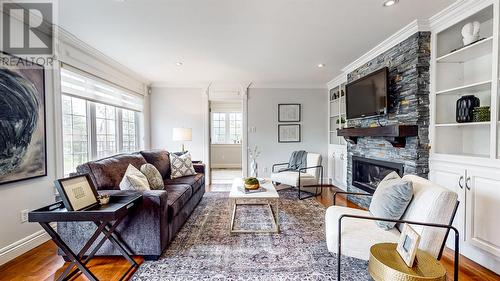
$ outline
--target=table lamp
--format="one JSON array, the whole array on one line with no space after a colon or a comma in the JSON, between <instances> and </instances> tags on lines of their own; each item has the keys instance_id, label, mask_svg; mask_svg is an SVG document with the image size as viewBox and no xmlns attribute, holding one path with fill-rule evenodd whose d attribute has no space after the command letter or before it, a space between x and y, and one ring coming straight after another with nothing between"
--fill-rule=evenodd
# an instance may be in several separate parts
<instances>
[{"instance_id":1,"label":"table lamp","mask_svg":"<svg viewBox=\"0 0 500 281\"><path fill-rule=\"evenodd\" d=\"M190 128L173 128L173 141L183 141L181 142L188 141L192 141L192 129ZM182 150L180 151L184 152L185 150L184 142L183 144L182 142L181 148Z\"/></svg>"}]
</instances>

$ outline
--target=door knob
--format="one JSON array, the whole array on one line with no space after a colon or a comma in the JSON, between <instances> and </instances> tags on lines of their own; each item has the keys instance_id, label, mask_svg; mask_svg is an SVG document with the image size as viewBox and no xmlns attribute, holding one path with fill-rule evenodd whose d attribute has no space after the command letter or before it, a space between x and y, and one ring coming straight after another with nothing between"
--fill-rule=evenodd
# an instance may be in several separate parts
<instances>
[{"instance_id":1,"label":"door knob","mask_svg":"<svg viewBox=\"0 0 500 281\"><path fill-rule=\"evenodd\" d=\"M463 182L464 176L460 176L459 181L458 183L460 188L463 189L462 180Z\"/></svg>"},{"instance_id":2,"label":"door knob","mask_svg":"<svg viewBox=\"0 0 500 281\"><path fill-rule=\"evenodd\" d=\"M468 183L470 182L471 178L469 177L468 176L465 182L465 185L468 191L469 190L470 192L471 189Z\"/></svg>"}]
</instances>

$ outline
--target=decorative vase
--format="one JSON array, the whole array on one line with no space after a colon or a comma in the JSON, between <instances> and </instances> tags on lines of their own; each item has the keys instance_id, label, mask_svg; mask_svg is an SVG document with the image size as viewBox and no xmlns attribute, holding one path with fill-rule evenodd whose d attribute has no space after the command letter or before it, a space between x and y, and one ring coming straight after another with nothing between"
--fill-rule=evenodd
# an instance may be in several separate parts
<instances>
[{"instance_id":1,"label":"decorative vase","mask_svg":"<svg viewBox=\"0 0 500 281\"><path fill-rule=\"evenodd\" d=\"M255 159L252 159L252 160L250 164L250 177L254 177L257 178L258 176L258 167L257 163Z\"/></svg>"},{"instance_id":2,"label":"decorative vase","mask_svg":"<svg viewBox=\"0 0 500 281\"><path fill-rule=\"evenodd\" d=\"M480 102L479 98L478 98L473 95L466 95L457 100L456 105L456 122L459 123L472 122L473 120L473 109L476 107L480 106Z\"/></svg>"},{"instance_id":3,"label":"decorative vase","mask_svg":"<svg viewBox=\"0 0 500 281\"><path fill-rule=\"evenodd\" d=\"M479 38L480 27L480 23L477 21L473 21L475 22L470 22L464 25L461 32L462 34L464 47L478 40Z\"/></svg>"}]
</instances>

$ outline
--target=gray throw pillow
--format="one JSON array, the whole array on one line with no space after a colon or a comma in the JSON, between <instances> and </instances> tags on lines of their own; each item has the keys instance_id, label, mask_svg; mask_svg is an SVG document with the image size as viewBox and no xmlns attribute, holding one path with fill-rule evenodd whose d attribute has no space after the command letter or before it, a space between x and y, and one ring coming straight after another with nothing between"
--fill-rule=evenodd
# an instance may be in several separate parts
<instances>
[{"instance_id":1,"label":"gray throw pillow","mask_svg":"<svg viewBox=\"0 0 500 281\"><path fill-rule=\"evenodd\" d=\"M164 183L161 175L157 168L153 165L149 163L145 163L147 164L143 164L140 168L141 173L143 173L146 177L149 183L150 188L153 190L160 190L164 188Z\"/></svg>"},{"instance_id":2,"label":"gray throw pillow","mask_svg":"<svg viewBox=\"0 0 500 281\"><path fill-rule=\"evenodd\" d=\"M400 219L406 210L413 196L413 187L411 182L402 179L396 172L392 172L385 177L379 184L373 195L369 210L372 216L390 219ZM376 221L377 225L384 230L390 230L397 224L393 222Z\"/></svg>"}]
</instances>

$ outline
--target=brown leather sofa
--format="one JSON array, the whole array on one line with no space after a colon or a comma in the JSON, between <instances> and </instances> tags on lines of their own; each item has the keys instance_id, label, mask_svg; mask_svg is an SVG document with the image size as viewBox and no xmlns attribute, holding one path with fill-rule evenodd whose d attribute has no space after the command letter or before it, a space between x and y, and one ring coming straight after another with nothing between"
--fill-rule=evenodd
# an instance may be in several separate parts
<instances>
[{"instance_id":1,"label":"brown leather sofa","mask_svg":"<svg viewBox=\"0 0 500 281\"><path fill-rule=\"evenodd\" d=\"M199 202L205 193L204 165L200 163L194 163L196 175L170 179L170 167L169 152L162 150L151 150L128 154L121 154L83 164L77 167L77 174L89 173L99 193L116 194L122 194L132 191L120 191L119 185L129 164L139 168L142 164L151 163L158 169L164 180L164 190L152 190L142 192L143 200L136 210L123 221L117 228L119 234L129 247L132 254L141 255L148 259L157 259L173 239ZM95 224L86 222L57 223L57 231L64 241L76 252L80 250L96 228ZM96 255L119 255L119 251L108 241L102 247Z\"/></svg>"}]
</instances>

